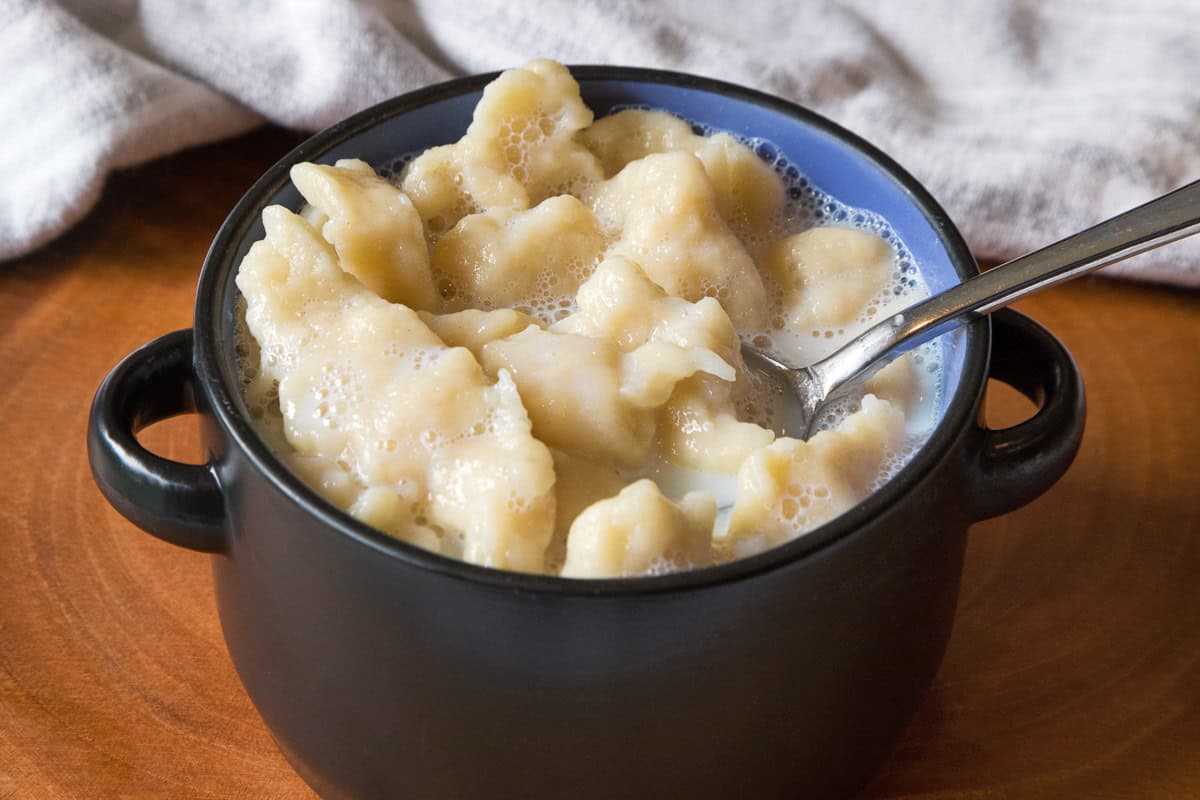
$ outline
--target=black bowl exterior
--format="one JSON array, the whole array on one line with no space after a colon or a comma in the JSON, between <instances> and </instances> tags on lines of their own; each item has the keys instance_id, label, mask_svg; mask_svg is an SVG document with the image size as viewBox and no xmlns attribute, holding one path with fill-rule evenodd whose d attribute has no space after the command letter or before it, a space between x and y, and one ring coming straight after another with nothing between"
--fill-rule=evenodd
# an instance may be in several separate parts
<instances>
[{"instance_id":1,"label":"black bowl exterior","mask_svg":"<svg viewBox=\"0 0 1200 800\"><path fill-rule=\"evenodd\" d=\"M552 596L446 577L380 553L351 537L331 536L325 524L300 511L288 495L244 463L228 510L235 523L227 557L212 560L222 624L231 655L251 697L296 769L326 798L371 798L758 798L839 797L861 785L888 752L932 679L951 629L969 515L955 450L911 492L870 525L808 557L762 574L701 589L622 596Z\"/></svg>"}]
</instances>

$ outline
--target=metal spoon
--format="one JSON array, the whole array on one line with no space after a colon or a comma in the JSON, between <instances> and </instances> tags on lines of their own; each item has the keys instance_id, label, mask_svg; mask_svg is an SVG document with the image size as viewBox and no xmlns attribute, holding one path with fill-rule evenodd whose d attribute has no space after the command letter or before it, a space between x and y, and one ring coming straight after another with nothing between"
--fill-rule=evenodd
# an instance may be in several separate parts
<instances>
[{"instance_id":1,"label":"metal spoon","mask_svg":"<svg viewBox=\"0 0 1200 800\"><path fill-rule=\"evenodd\" d=\"M1006 263L923 300L865 330L828 357L804 367L796 367L746 342L741 347L746 363L788 401L781 410L787 436L800 431L807 440L820 408L850 385L863 380L908 351L962 324L1004 307L1025 296L1200 231L1200 181L1196 181L1149 202L1043 248Z\"/></svg>"}]
</instances>

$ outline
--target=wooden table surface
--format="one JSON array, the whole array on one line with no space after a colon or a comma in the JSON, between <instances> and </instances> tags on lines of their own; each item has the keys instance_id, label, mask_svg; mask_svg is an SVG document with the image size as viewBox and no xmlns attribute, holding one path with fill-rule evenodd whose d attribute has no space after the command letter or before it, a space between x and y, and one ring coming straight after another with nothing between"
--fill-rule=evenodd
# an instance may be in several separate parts
<instances>
[{"instance_id":1,"label":"wooden table surface","mask_svg":"<svg viewBox=\"0 0 1200 800\"><path fill-rule=\"evenodd\" d=\"M211 589L208 557L167 545L137 530L107 505L91 480L83 442L90 397L108 369L130 350L162 333L190 325L194 285L207 244L225 214L252 180L300 138L291 133L268 129L118 175L107 186L100 206L75 230L27 259L0 265L0 798L306 798L314 796L284 761L244 693L224 648ZM1023 302L1019 307L1051 328L1075 355L1085 376L1089 408L1085 439L1075 464L1054 490L1022 510L973 528L955 630L935 685L894 754L863 795L867 798L1200 798L1200 455L1200 295L1091 277ZM143 436L149 447L176 458L195 460L195 419L185 417L155 426ZM1026 411L1011 391L996 391L988 404L993 419L1012 422Z\"/></svg>"}]
</instances>

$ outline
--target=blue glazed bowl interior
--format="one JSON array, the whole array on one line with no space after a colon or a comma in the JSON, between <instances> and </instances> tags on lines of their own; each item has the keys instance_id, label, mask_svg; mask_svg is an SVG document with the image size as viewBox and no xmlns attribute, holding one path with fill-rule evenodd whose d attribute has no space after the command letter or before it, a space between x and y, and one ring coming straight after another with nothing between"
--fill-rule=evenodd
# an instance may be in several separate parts
<instances>
[{"instance_id":1,"label":"blue glazed bowl interior","mask_svg":"<svg viewBox=\"0 0 1200 800\"><path fill-rule=\"evenodd\" d=\"M873 146L817 115L767 95L695 76L646 70L602 67L571 68L579 81L585 103L601 118L615 108L635 106L666 110L703 126L773 143L814 185L849 206L873 212L885 218L907 249L932 292L941 291L975 273L976 266L956 230L940 208L908 174ZM287 167L302 160L330 163L342 158L360 158L376 166L389 164L401 156L457 140L465 132L484 86L493 76L478 76L412 93L364 111L324 132L294 150L262 178L235 209L209 255L208 264L198 293L197 326L203 328L200 311L210 290L216 299L220 319L211 320L216 352L232 353L235 337L237 293L231 276L252 243L265 235L260 219L262 207L277 203L298 211L304 201L287 176ZM969 329L963 327L941 337L943 371L937 415L941 421L959 393L967 360ZM240 385L231 357L216 357L225 387ZM894 480L862 505L873 502L914 467L912 461ZM230 401L243 421L249 417L240 395ZM621 579L621 583L668 582L672 575L658 578ZM529 581L538 585L566 580L538 576ZM700 571L725 570L738 562ZM800 539L822 539L813 532ZM936 431L927 448L939 437Z\"/></svg>"}]
</instances>

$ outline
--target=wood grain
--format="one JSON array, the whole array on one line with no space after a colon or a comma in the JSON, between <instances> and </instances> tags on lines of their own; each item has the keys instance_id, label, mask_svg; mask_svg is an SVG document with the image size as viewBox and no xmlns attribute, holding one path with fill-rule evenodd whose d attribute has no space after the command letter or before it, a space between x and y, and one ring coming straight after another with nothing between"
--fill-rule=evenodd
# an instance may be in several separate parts
<instances>
[{"instance_id":1,"label":"wood grain","mask_svg":"<svg viewBox=\"0 0 1200 800\"><path fill-rule=\"evenodd\" d=\"M134 529L104 502L90 477L83 443L91 394L109 368L133 348L163 332L189 325L195 282L205 249L225 213L254 178L299 139L295 134L268 130L200 149L113 178L98 209L76 230L32 257L0 266L0 794L0 798L312 798L280 755L245 695L225 651L215 613L207 557L170 547ZM1083 447L1071 471L1048 495L1014 514L975 527L971 537L956 628L938 680L890 761L864 793L864 798L1200 798L1200 428L1193 422L1200 375L1200 296L1090 277L1024 302L1021 308L1053 329L1075 355L1088 383L1089 419ZM183 418L147 431L150 447L179 459L195 456L194 421ZM1011 392L996 391L989 412L995 419L1018 419L1024 406Z\"/></svg>"}]
</instances>

